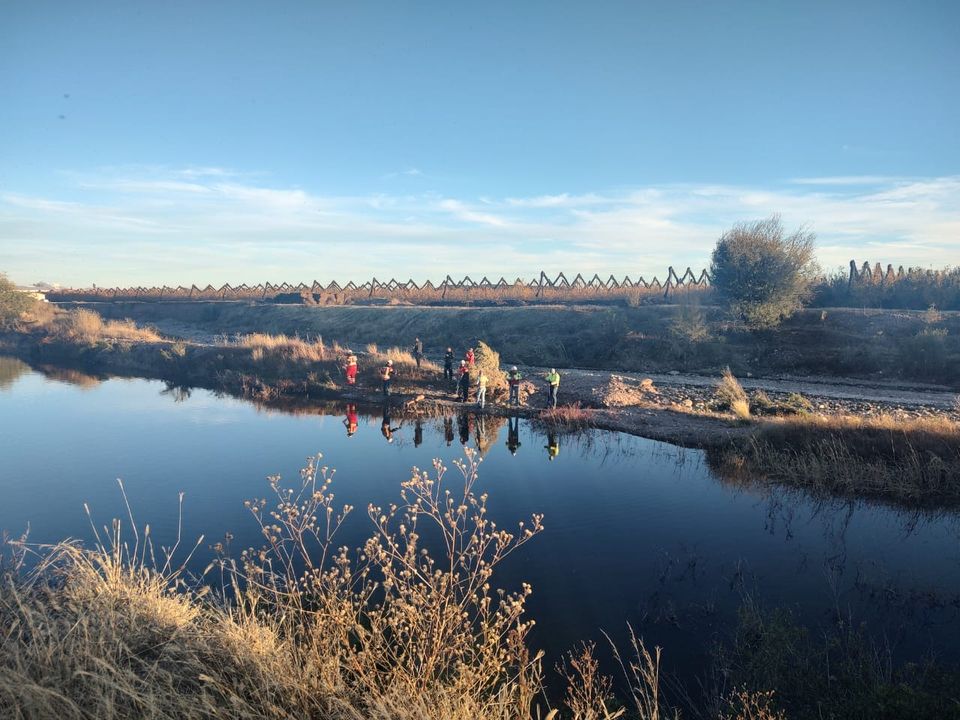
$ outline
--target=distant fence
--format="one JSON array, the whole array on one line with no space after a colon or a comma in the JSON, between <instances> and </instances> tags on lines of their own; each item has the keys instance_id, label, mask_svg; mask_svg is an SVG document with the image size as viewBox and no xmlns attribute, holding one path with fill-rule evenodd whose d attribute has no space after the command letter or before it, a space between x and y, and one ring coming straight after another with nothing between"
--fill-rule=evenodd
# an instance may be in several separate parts
<instances>
[{"instance_id":1,"label":"distant fence","mask_svg":"<svg viewBox=\"0 0 960 720\"><path fill-rule=\"evenodd\" d=\"M218 288L208 285L203 288L197 286L64 289L47 292L48 299L56 302L75 301L235 301L298 302L322 304L337 304L376 299L420 303L486 300L539 302L612 299L620 297L629 299L644 296L668 296L671 292L681 290L704 290L710 286L710 278L705 268L698 276L689 268L680 276L670 266L665 280L623 277L620 281L612 275L605 281L596 274L589 280L578 274L570 281L562 272L552 279L543 271L536 280L525 281L518 278L511 283L502 277L495 283L484 277L476 282L468 276L456 282L449 275L441 282L436 284L428 280L420 285L411 279L404 282L394 279L384 282L374 278L359 285L352 281L342 285L334 281L324 285L315 281L311 284L267 283L250 286L243 284L236 287L226 284Z\"/></svg>"},{"instance_id":2,"label":"distant fence","mask_svg":"<svg viewBox=\"0 0 960 720\"><path fill-rule=\"evenodd\" d=\"M859 269L855 260L851 260L848 282L849 287L860 285L891 284L908 277L912 270L905 270L901 264L895 272L892 264L887 264L885 271L880 263L876 263L872 268L869 262L864 262Z\"/></svg>"},{"instance_id":3,"label":"distant fence","mask_svg":"<svg viewBox=\"0 0 960 720\"><path fill-rule=\"evenodd\" d=\"M847 277L839 274L829 279L819 287L814 302L820 306L840 306L924 310L934 307L940 310L960 310L960 265L939 269L900 266L896 270L889 263L885 268L879 263L872 264L865 262L859 266L851 259Z\"/></svg>"}]
</instances>

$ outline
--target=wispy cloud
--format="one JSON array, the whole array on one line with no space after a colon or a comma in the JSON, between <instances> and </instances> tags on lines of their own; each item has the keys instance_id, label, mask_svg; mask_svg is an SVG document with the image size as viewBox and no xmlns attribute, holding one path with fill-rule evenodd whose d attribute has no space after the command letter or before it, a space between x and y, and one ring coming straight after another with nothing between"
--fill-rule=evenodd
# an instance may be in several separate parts
<instances>
[{"instance_id":1,"label":"wispy cloud","mask_svg":"<svg viewBox=\"0 0 960 720\"><path fill-rule=\"evenodd\" d=\"M159 169L122 168L71 176L62 192L39 196L16 191L0 196L0 267L25 283L41 278L69 285L160 284L361 279L372 275L439 279L448 273L532 278L538 271L662 275L667 265L704 267L717 236L733 223L780 212L787 227L806 225L818 234L820 262L827 268L843 265L851 258L908 265L960 264L960 177L908 178L800 178L767 188L709 184L677 184L578 194L568 193L522 197L445 197L434 192L331 196L265 182L262 177L215 168Z\"/></svg>"}]
</instances>

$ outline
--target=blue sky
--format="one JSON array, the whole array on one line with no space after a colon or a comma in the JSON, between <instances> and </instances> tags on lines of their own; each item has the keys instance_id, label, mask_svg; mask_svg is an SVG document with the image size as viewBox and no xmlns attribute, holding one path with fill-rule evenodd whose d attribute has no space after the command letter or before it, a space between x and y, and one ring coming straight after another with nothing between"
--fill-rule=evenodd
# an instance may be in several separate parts
<instances>
[{"instance_id":1,"label":"blue sky","mask_svg":"<svg viewBox=\"0 0 960 720\"><path fill-rule=\"evenodd\" d=\"M703 267L718 234L732 223L780 212L787 226L806 225L818 233L821 263L829 269L854 258L907 265L960 263L960 2L524 2L448 3L62 2L7 0L0 7L0 266L19 282L49 281L68 285L340 280L392 275L425 279L451 275L531 276L546 271L661 274L667 265Z\"/></svg>"}]
</instances>

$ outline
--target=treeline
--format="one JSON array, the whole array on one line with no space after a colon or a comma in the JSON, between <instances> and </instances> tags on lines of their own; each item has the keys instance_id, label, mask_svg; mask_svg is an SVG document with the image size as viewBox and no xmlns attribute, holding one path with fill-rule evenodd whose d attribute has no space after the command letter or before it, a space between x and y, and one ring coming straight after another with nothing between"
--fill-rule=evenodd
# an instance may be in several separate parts
<instances>
[{"instance_id":1,"label":"treeline","mask_svg":"<svg viewBox=\"0 0 960 720\"><path fill-rule=\"evenodd\" d=\"M871 268L866 262L860 271L852 262L850 274L839 272L823 280L816 288L812 305L819 307L863 307L893 309L926 310L932 308L939 310L960 310L960 265L937 270L924 268L899 269L896 273L889 264L884 272L879 264Z\"/></svg>"}]
</instances>

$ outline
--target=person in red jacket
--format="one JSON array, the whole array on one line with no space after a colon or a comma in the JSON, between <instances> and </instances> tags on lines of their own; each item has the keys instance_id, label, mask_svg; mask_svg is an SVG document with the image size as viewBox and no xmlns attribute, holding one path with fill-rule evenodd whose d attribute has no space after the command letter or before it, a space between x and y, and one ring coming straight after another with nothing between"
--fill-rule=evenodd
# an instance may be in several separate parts
<instances>
[{"instance_id":1,"label":"person in red jacket","mask_svg":"<svg viewBox=\"0 0 960 720\"><path fill-rule=\"evenodd\" d=\"M468 348L465 354L464 359L469 368L473 368L475 364L475 354L473 348Z\"/></svg>"},{"instance_id":2,"label":"person in red jacket","mask_svg":"<svg viewBox=\"0 0 960 720\"><path fill-rule=\"evenodd\" d=\"M357 357L352 351L348 351L344 369L347 383L349 385L353 385L356 383L356 379L358 367Z\"/></svg>"}]
</instances>

